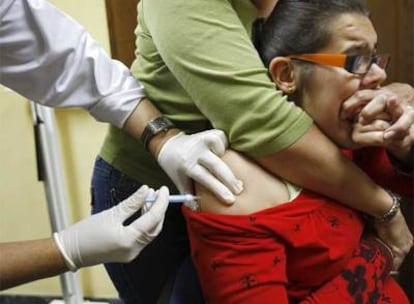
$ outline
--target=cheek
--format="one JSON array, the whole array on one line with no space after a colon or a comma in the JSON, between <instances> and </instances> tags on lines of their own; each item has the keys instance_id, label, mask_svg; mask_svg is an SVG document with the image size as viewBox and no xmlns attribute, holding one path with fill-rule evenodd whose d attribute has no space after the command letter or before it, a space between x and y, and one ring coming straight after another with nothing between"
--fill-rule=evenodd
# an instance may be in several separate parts
<instances>
[{"instance_id":1,"label":"cheek","mask_svg":"<svg viewBox=\"0 0 414 304\"><path fill-rule=\"evenodd\" d=\"M321 110L339 111L343 102L357 92L360 87L361 82L360 78L347 72L341 68L323 67L318 67L318 68L309 79L305 88L305 91L310 101Z\"/></svg>"},{"instance_id":2,"label":"cheek","mask_svg":"<svg viewBox=\"0 0 414 304\"><path fill-rule=\"evenodd\" d=\"M303 107L306 112L311 116L322 131L338 144L342 144L345 137L349 137L349 130L348 123L340 119L340 114L342 103L351 96L358 90L361 81L356 77L345 72L339 71L333 71L330 73L316 73L304 91L304 100Z\"/></svg>"}]
</instances>

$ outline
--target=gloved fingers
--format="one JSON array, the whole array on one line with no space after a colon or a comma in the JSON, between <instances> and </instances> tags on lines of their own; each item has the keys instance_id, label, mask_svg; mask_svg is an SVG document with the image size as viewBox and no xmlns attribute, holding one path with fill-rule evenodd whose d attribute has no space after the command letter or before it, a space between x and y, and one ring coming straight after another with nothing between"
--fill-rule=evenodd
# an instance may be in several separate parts
<instances>
[{"instance_id":1,"label":"gloved fingers","mask_svg":"<svg viewBox=\"0 0 414 304\"><path fill-rule=\"evenodd\" d=\"M152 203L147 212L142 215L127 227L134 229L135 231L139 231L144 234L149 234L153 233L154 228L156 228L159 224L163 222L168 205L169 201L168 200L169 195L169 191L167 187L164 186L159 189L156 201Z\"/></svg>"},{"instance_id":2,"label":"gloved fingers","mask_svg":"<svg viewBox=\"0 0 414 304\"><path fill-rule=\"evenodd\" d=\"M203 140L204 140L206 144L213 152L219 156L223 156L228 145L227 137L223 131L215 129L211 130L209 130L204 132Z\"/></svg>"},{"instance_id":3,"label":"gloved fingers","mask_svg":"<svg viewBox=\"0 0 414 304\"><path fill-rule=\"evenodd\" d=\"M118 210L120 219L123 221L130 217L132 215L143 207L145 200L146 197L154 190L145 185L143 185L134 193L126 199L113 208L115 208Z\"/></svg>"},{"instance_id":4,"label":"gloved fingers","mask_svg":"<svg viewBox=\"0 0 414 304\"><path fill-rule=\"evenodd\" d=\"M135 242L140 245L144 245L144 246L148 244L153 240L154 240L157 235L161 232L163 226L164 220L161 220L151 229L148 231L139 231L139 232L135 239Z\"/></svg>"},{"instance_id":5,"label":"gloved fingers","mask_svg":"<svg viewBox=\"0 0 414 304\"><path fill-rule=\"evenodd\" d=\"M142 209L142 214L146 213L151 207L153 203L150 202L144 202ZM155 189L150 188L147 194L146 198L151 197L156 197L158 195L158 191L153 190ZM145 199L143 200L145 201Z\"/></svg>"},{"instance_id":6,"label":"gloved fingers","mask_svg":"<svg viewBox=\"0 0 414 304\"><path fill-rule=\"evenodd\" d=\"M192 182L190 178L188 177L191 176L187 173L188 174L181 173L177 173L173 175L176 178L172 178L176 186L180 193L192 193Z\"/></svg>"},{"instance_id":7,"label":"gloved fingers","mask_svg":"<svg viewBox=\"0 0 414 304\"><path fill-rule=\"evenodd\" d=\"M225 162L219 157L215 153L208 152L201 156L199 160L199 164L206 168L210 172L225 186L234 194L240 194L243 189L243 185L242 181L237 179L231 170Z\"/></svg>"},{"instance_id":8,"label":"gloved fingers","mask_svg":"<svg viewBox=\"0 0 414 304\"><path fill-rule=\"evenodd\" d=\"M141 247L140 250L150 243L156 236L156 235L151 232L151 234L143 233L140 232L133 241Z\"/></svg>"},{"instance_id":9,"label":"gloved fingers","mask_svg":"<svg viewBox=\"0 0 414 304\"><path fill-rule=\"evenodd\" d=\"M235 198L231 191L222 183L209 171L201 165L194 165L188 173L190 177L214 193L219 199L225 203L230 204L234 204Z\"/></svg>"}]
</instances>

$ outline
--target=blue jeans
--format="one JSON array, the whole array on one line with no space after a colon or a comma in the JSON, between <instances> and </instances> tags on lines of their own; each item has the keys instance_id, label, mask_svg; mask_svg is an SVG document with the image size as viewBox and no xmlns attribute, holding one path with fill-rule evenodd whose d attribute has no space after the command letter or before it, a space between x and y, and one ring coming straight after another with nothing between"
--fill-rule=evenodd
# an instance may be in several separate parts
<instances>
[{"instance_id":1,"label":"blue jeans","mask_svg":"<svg viewBox=\"0 0 414 304\"><path fill-rule=\"evenodd\" d=\"M158 303L181 304L190 304L202 303L200 290L192 263L188 260L189 250L189 244L184 220L179 205L173 204L168 208L162 231L159 236L144 249L136 259L126 264L115 263L105 264L106 269L122 300L127 304L147 304ZM92 214L97 213L112 207L128 197L139 188L142 184L136 181L117 170L98 156L95 163L92 179L91 193L92 197ZM179 276L175 277L178 272Z\"/></svg>"}]
</instances>

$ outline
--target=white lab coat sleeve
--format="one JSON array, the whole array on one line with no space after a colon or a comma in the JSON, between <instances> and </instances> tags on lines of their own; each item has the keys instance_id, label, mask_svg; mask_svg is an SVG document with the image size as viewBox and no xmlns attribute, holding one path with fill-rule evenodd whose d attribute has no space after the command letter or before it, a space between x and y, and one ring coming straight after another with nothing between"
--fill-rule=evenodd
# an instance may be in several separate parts
<instances>
[{"instance_id":1,"label":"white lab coat sleeve","mask_svg":"<svg viewBox=\"0 0 414 304\"><path fill-rule=\"evenodd\" d=\"M43 0L0 0L0 83L8 87L29 99L50 107L82 107L98 120L112 123L118 127L122 127L129 115L136 107L144 95L144 88L131 74L128 68L120 62L110 58L104 50L88 33L79 23L49 3Z\"/></svg>"}]
</instances>

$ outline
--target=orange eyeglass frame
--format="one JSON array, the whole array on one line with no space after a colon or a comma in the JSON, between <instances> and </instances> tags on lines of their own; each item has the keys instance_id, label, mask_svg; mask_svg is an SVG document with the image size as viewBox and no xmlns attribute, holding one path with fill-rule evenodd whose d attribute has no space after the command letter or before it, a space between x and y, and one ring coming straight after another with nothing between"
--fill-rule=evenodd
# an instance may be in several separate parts
<instances>
[{"instance_id":1,"label":"orange eyeglass frame","mask_svg":"<svg viewBox=\"0 0 414 304\"><path fill-rule=\"evenodd\" d=\"M351 73L358 74L363 74L367 73L372 63L380 64L378 65L383 69L385 69L390 59L390 55L386 54L382 55L372 55L368 56L360 55L333 54L332 54L319 53L315 53L311 54L298 54L286 56L289 58L303 61L332 66L344 68L346 70ZM369 63L364 71L361 72L355 71L355 64L359 58L369 57Z\"/></svg>"}]
</instances>

